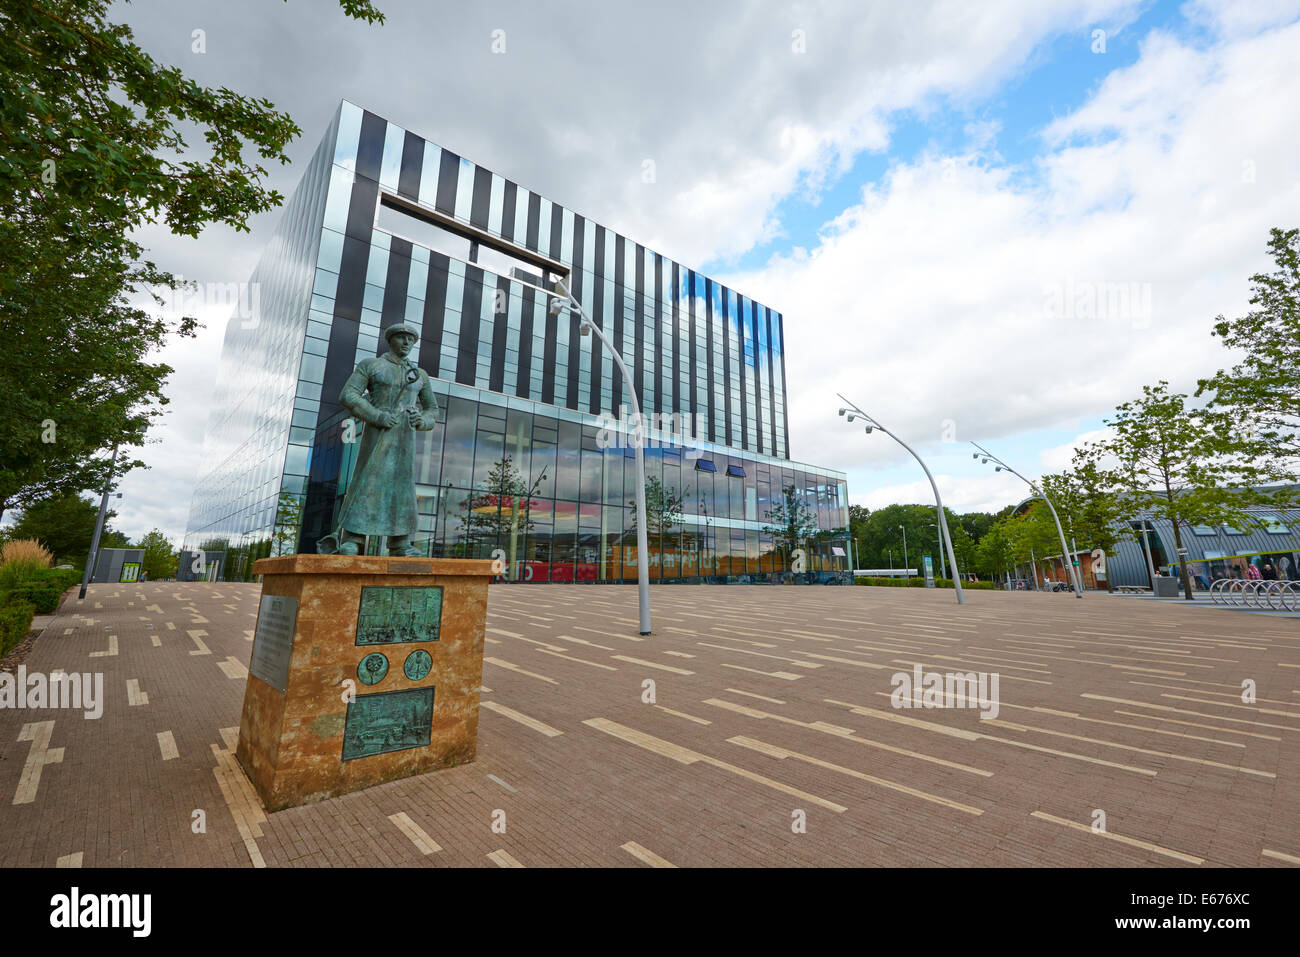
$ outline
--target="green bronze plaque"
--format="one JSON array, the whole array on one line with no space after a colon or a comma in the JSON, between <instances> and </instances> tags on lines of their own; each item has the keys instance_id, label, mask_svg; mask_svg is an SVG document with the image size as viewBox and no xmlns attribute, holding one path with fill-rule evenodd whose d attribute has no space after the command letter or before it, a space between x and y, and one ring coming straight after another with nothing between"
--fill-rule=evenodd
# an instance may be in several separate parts
<instances>
[{"instance_id":1,"label":"green bronze plaque","mask_svg":"<svg viewBox=\"0 0 1300 957\"><path fill-rule=\"evenodd\" d=\"M387 658L382 654L376 652L368 655L358 665L357 673L359 678L364 684L371 685L377 684L386 676L389 666Z\"/></svg>"},{"instance_id":2,"label":"green bronze plaque","mask_svg":"<svg viewBox=\"0 0 1300 957\"><path fill-rule=\"evenodd\" d=\"M418 681L426 677L431 669L432 658L428 651L419 649L407 656L403 667L404 673L408 679Z\"/></svg>"},{"instance_id":3,"label":"green bronze plaque","mask_svg":"<svg viewBox=\"0 0 1300 957\"><path fill-rule=\"evenodd\" d=\"M356 630L355 645L390 644L404 642L435 641L439 639L442 605L442 586L364 586L362 592Z\"/></svg>"},{"instance_id":4,"label":"green bronze plaque","mask_svg":"<svg viewBox=\"0 0 1300 957\"><path fill-rule=\"evenodd\" d=\"M342 751L342 761L396 751L428 746L431 740L434 687L360 695L348 704Z\"/></svg>"}]
</instances>

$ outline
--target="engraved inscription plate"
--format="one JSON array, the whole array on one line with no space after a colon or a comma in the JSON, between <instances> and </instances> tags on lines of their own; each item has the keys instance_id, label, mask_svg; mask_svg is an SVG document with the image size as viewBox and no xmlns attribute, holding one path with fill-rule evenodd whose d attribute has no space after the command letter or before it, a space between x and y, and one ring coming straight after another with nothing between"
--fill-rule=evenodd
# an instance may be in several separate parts
<instances>
[{"instance_id":1,"label":"engraved inscription plate","mask_svg":"<svg viewBox=\"0 0 1300 957\"><path fill-rule=\"evenodd\" d=\"M260 605L249 669L252 674L282 693L286 690L298 604L297 598L282 596L262 596Z\"/></svg>"},{"instance_id":2,"label":"engraved inscription plate","mask_svg":"<svg viewBox=\"0 0 1300 957\"><path fill-rule=\"evenodd\" d=\"M434 687L360 695L348 704L342 752L342 761L395 751L428 746L431 739Z\"/></svg>"},{"instance_id":3,"label":"engraved inscription plate","mask_svg":"<svg viewBox=\"0 0 1300 957\"><path fill-rule=\"evenodd\" d=\"M355 640L355 645L388 644L402 642L435 641L439 639L442 605L442 586L364 586L362 590Z\"/></svg>"}]
</instances>

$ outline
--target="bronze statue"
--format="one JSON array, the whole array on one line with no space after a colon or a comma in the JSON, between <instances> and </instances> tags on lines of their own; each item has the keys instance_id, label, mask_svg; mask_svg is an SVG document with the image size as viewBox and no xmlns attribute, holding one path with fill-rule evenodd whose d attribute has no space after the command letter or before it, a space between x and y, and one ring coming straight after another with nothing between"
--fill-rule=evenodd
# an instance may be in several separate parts
<instances>
[{"instance_id":1,"label":"bronze statue","mask_svg":"<svg viewBox=\"0 0 1300 957\"><path fill-rule=\"evenodd\" d=\"M419 330L411 324L397 321L382 331L391 351L386 354L360 362L343 387L338 401L363 424L357 458L334 532L316 543L319 553L360 554L368 535L385 536L390 556L419 556L421 551L409 541L418 526L415 474L416 431L433 429L439 411L428 374L407 358L419 337Z\"/></svg>"}]
</instances>

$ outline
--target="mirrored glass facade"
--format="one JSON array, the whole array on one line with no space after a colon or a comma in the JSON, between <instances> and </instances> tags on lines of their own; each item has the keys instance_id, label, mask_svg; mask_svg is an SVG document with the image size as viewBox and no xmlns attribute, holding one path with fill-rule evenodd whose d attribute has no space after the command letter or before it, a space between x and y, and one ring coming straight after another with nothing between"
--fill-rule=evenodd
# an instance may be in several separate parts
<instances>
[{"instance_id":1,"label":"mirrored glass facade","mask_svg":"<svg viewBox=\"0 0 1300 957\"><path fill-rule=\"evenodd\" d=\"M257 556L314 551L314 541L331 531L357 446L343 441L350 424L337 396L356 362L386 351L379 328L401 318L422 328L418 362L433 378L441 410L437 428L421 434L416 479L422 526L414 542L431 556L505 557L510 579L525 581L630 581L638 575L627 386L597 336L582 336L577 311L550 312L547 293L561 278L621 352L653 428L646 449L651 577L662 581L757 580L790 571L791 558L777 527L793 507L814 528L799 567L814 574L846 568L847 497L844 473L789 462L781 314L367 111L344 101L304 176L253 278L259 308L230 320L185 549L226 550L225 577L247 579Z\"/></svg>"}]
</instances>

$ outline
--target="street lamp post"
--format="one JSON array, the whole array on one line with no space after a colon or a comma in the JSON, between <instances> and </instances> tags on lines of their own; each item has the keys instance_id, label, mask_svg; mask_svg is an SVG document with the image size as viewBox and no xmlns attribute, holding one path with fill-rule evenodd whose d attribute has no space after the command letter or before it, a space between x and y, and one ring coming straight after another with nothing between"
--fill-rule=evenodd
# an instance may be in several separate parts
<instances>
[{"instance_id":1,"label":"street lamp post","mask_svg":"<svg viewBox=\"0 0 1300 957\"><path fill-rule=\"evenodd\" d=\"M852 422L855 417L861 417L866 421L865 432L869 435L874 429L884 433L896 441L914 457L921 466L930 482L935 497L939 523L941 527L943 542L946 547L949 567L953 568L953 577L956 600L958 604L965 604L965 599L951 538L946 521L945 512L937 485L927 466L915 451L906 443L840 394L839 398L845 402L848 408L840 408L840 415L846 415L851 408L853 414L847 415L847 420Z\"/></svg>"},{"instance_id":2,"label":"street lamp post","mask_svg":"<svg viewBox=\"0 0 1300 957\"><path fill-rule=\"evenodd\" d=\"M971 442L980 451L972 457L980 460L986 465L990 460L996 463L995 471L1006 470L1026 483L1037 496L1042 498L1047 505L1051 513L1058 532L1063 558L1068 554L1069 550L1065 540L1065 535L1054 506L1043 490L995 456L976 443ZM1077 571L1071 562L1069 568L1073 585L1077 598L1082 598L1082 591Z\"/></svg>"},{"instance_id":3,"label":"street lamp post","mask_svg":"<svg viewBox=\"0 0 1300 957\"><path fill-rule=\"evenodd\" d=\"M635 502L637 521L639 615L639 630L641 635L650 635L651 623L649 596L649 557L645 495L644 442L644 424L634 382L627 369L620 354L603 332L586 313L581 304L571 293L563 280L557 279L554 284L560 295L552 294L550 313L557 316L566 304L577 308L583 321L580 327L580 334L594 333L609 351L623 378L631 404L635 423L634 446L636 471Z\"/></svg>"},{"instance_id":4,"label":"street lamp post","mask_svg":"<svg viewBox=\"0 0 1300 957\"><path fill-rule=\"evenodd\" d=\"M908 553L906 535L906 530L904 525L900 524L899 527L903 534L904 564L905 578L910 586L910 563L908 557Z\"/></svg>"},{"instance_id":5,"label":"street lamp post","mask_svg":"<svg viewBox=\"0 0 1300 957\"><path fill-rule=\"evenodd\" d=\"M941 566L940 571L940 578L947 578L946 572L943 551L942 534L938 527L937 523L928 523L928 527L932 527L936 528L939 541L939 554Z\"/></svg>"},{"instance_id":6,"label":"street lamp post","mask_svg":"<svg viewBox=\"0 0 1300 957\"><path fill-rule=\"evenodd\" d=\"M87 587L94 570L94 566L97 562L100 541L105 520L118 450L118 446L115 444L109 466L109 471L105 481L92 542L79 592L79 600L84 600L87 592Z\"/></svg>"}]
</instances>

